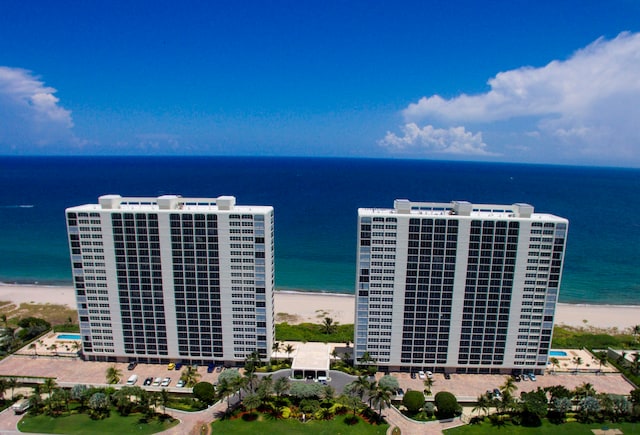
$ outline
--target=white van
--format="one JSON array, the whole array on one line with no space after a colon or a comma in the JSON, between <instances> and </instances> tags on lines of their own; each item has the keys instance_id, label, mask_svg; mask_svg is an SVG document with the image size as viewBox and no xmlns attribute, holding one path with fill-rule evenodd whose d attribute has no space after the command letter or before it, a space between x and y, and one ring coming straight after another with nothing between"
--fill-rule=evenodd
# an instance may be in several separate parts
<instances>
[{"instance_id":1,"label":"white van","mask_svg":"<svg viewBox=\"0 0 640 435\"><path fill-rule=\"evenodd\" d=\"M12 406L12 410L13 408L15 414L21 414L25 412L30 406L30 402L29 399L24 398L19 400L15 403Z\"/></svg>"},{"instance_id":2,"label":"white van","mask_svg":"<svg viewBox=\"0 0 640 435\"><path fill-rule=\"evenodd\" d=\"M138 379L138 376L134 374L129 377L126 383L128 385L135 385Z\"/></svg>"}]
</instances>

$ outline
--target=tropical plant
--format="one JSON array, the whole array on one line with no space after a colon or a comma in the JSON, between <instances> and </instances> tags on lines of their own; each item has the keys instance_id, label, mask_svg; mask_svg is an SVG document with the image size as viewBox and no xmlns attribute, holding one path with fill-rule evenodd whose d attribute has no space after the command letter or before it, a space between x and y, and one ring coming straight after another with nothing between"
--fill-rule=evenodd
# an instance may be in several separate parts
<instances>
[{"instance_id":1,"label":"tropical plant","mask_svg":"<svg viewBox=\"0 0 640 435\"><path fill-rule=\"evenodd\" d=\"M321 397L323 392L323 388L322 384L316 383L308 383L296 382L291 385L289 390L289 394L293 397L299 399L306 399L313 398L317 399Z\"/></svg>"},{"instance_id":2,"label":"tropical plant","mask_svg":"<svg viewBox=\"0 0 640 435\"><path fill-rule=\"evenodd\" d=\"M91 396L89 400L88 405L91 410L91 418L96 419L101 419L107 417L109 413L109 401L107 395L101 392L96 392Z\"/></svg>"},{"instance_id":3,"label":"tropical plant","mask_svg":"<svg viewBox=\"0 0 640 435\"><path fill-rule=\"evenodd\" d=\"M272 346L272 352L277 354L278 353L279 353L282 347L282 345L279 341L275 341Z\"/></svg>"},{"instance_id":4,"label":"tropical plant","mask_svg":"<svg viewBox=\"0 0 640 435\"><path fill-rule=\"evenodd\" d=\"M592 384L588 383L585 382L575 388L573 394L576 399L581 399L588 396L595 396L597 393Z\"/></svg>"},{"instance_id":5,"label":"tropical plant","mask_svg":"<svg viewBox=\"0 0 640 435\"><path fill-rule=\"evenodd\" d=\"M552 400L552 406L553 410L560 414L563 419L567 412L572 411L572 402L570 398L566 397L557 397Z\"/></svg>"},{"instance_id":6,"label":"tropical plant","mask_svg":"<svg viewBox=\"0 0 640 435\"><path fill-rule=\"evenodd\" d=\"M575 370L577 374L579 366L583 363L582 357L576 356L572 358L572 363L575 364L576 368Z\"/></svg>"},{"instance_id":7,"label":"tropical plant","mask_svg":"<svg viewBox=\"0 0 640 435\"><path fill-rule=\"evenodd\" d=\"M260 399L264 401L270 397L274 390L274 383L272 375L268 375L261 378L258 384L256 391Z\"/></svg>"},{"instance_id":8,"label":"tropical plant","mask_svg":"<svg viewBox=\"0 0 640 435\"><path fill-rule=\"evenodd\" d=\"M539 388L535 391L521 393L520 408L521 409L522 423L524 426L537 427L541 425L542 423L541 419L547 414L548 404L545 391Z\"/></svg>"},{"instance_id":9,"label":"tropical plant","mask_svg":"<svg viewBox=\"0 0 640 435\"><path fill-rule=\"evenodd\" d=\"M500 387L500 391L503 396L506 392L508 394L513 395L518 388L516 384L515 383L514 378L510 376L506 376L504 384L503 383Z\"/></svg>"},{"instance_id":10,"label":"tropical plant","mask_svg":"<svg viewBox=\"0 0 640 435\"><path fill-rule=\"evenodd\" d=\"M381 388L385 388L390 390L395 391L399 388L399 384L398 380L394 376L388 375L383 375L378 382L378 386Z\"/></svg>"},{"instance_id":11,"label":"tropical plant","mask_svg":"<svg viewBox=\"0 0 640 435\"><path fill-rule=\"evenodd\" d=\"M325 317L323 320L322 325L321 325L324 332L324 333L328 335L333 333L335 329L336 326L333 319L329 317Z\"/></svg>"},{"instance_id":12,"label":"tropical plant","mask_svg":"<svg viewBox=\"0 0 640 435\"><path fill-rule=\"evenodd\" d=\"M197 371L196 367L191 366L187 366L183 371L181 375L181 380L183 380L187 387L192 387L197 384L201 376Z\"/></svg>"},{"instance_id":13,"label":"tropical plant","mask_svg":"<svg viewBox=\"0 0 640 435\"><path fill-rule=\"evenodd\" d=\"M115 384L119 383L122 375L122 372L115 366L111 366L107 368L106 373L106 380L108 384Z\"/></svg>"},{"instance_id":14,"label":"tropical plant","mask_svg":"<svg viewBox=\"0 0 640 435\"><path fill-rule=\"evenodd\" d=\"M18 381L15 377L11 377L6 381L7 388L11 389L11 399L13 402L14 398L14 391L15 389L18 385Z\"/></svg>"},{"instance_id":15,"label":"tropical plant","mask_svg":"<svg viewBox=\"0 0 640 435\"><path fill-rule=\"evenodd\" d=\"M249 393L251 394L247 394L243 400L243 405L247 411L251 412L259 407L262 402L262 399L258 396L260 395L253 393Z\"/></svg>"},{"instance_id":16,"label":"tropical plant","mask_svg":"<svg viewBox=\"0 0 640 435\"><path fill-rule=\"evenodd\" d=\"M431 395L432 392L431 389L434 383L434 381L432 377L427 377L423 382L425 389L424 391L426 395Z\"/></svg>"},{"instance_id":17,"label":"tropical plant","mask_svg":"<svg viewBox=\"0 0 640 435\"><path fill-rule=\"evenodd\" d=\"M603 365L607 363L608 359L607 351L600 351L595 354L595 358L596 358L599 364L599 370L601 370Z\"/></svg>"},{"instance_id":18,"label":"tropical plant","mask_svg":"<svg viewBox=\"0 0 640 435\"><path fill-rule=\"evenodd\" d=\"M57 384L54 378L46 378L43 384L43 386L46 391L48 395L48 398L51 398L52 392L57 386Z\"/></svg>"},{"instance_id":19,"label":"tropical plant","mask_svg":"<svg viewBox=\"0 0 640 435\"><path fill-rule=\"evenodd\" d=\"M373 405L377 406L380 419L382 419L382 409L391 406L392 392L389 388L382 387L378 387L373 391L371 396Z\"/></svg>"},{"instance_id":20,"label":"tropical plant","mask_svg":"<svg viewBox=\"0 0 640 435\"><path fill-rule=\"evenodd\" d=\"M472 412L480 412L480 415L487 414L489 409L492 405L492 399L486 394L480 394L476 400L474 408L473 407Z\"/></svg>"},{"instance_id":21,"label":"tropical plant","mask_svg":"<svg viewBox=\"0 0 640 435\"><path fill-rule=\"evenodd\" d=\"M600 411L601 407L599 400L593 396L587 396L580 400L579 405L580 412L582 419L586 422L590 421L592 416Z\"/></svg>"},{"instance_id":22,"label":"tropical plant","mask_svg":"<svg viewBox=\"0 0 640 435\"><path fill-rule=\"evenodd\" d=\"M560 367L560 363L558 358L554 357L550 357L552 358L549 358L549 361L552 366L552 373L555 374L555 370Z\"/></svg>"},{"instance_id":23,"label":"tropical plant","mask_svg":"<svg viewBox=\"0 0 640 435\"><path fill-rule=\"evenodd\" d=\"M290 387L290 382L288 378L286 377L280 377L274 382L273 389L277 396L280 397L280 396L288 391Z\"/></svg>"},{"instance_id":24,"label":"tropical plant","mask_svg":"<svg viewBox=\"0 0 640 435\"><path fill-rule=\"evenodd\" d=\"M286 353L289 360L291 359L290 356L295 350L295 349L292 344L288 343L290 344L286 344L284 348L284 352Z\"/></svg>"}]
</instances>

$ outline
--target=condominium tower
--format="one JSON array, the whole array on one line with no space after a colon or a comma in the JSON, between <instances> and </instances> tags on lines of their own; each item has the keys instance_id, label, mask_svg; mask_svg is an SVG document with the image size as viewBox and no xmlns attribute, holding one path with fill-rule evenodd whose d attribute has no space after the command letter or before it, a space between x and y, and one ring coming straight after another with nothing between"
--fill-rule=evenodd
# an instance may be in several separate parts
<instances>
[{"instance_id":1,"label":"condominium tower","mask_svg":"<svg viewBox=\"0 0 640 435\"><path fill-rule=\"evenodd\" d=\"M274 266L273 261L273 208L266 206L237 206L235 197L191 198L169 195L152 198L126 197L108 195L100 197L98 203L66 209L68 235L84 357L90 360L158 362L181 361L191 363L224 362L233 364L242 361L255 350L264 358L270 354L274 336L273 309Z\"/></svg>"},{"instance_id":2,"label":"condominium tower","mask_svg":"<svg viewBox=\"0 0 640 435\"><path fill-rule=\"evenodd\" d=\"M547 364L562 270L568 225L567 219L548 214L534 213L534 208L526 204L501 205L477 204L461 201L449 203L427 203L396 200L393 209L358 209L358 266L356 292L355 354L358 359L367 353L381 366L401 370L424 370L465 373L541 372Z\"/></svg>"}]
</instances>

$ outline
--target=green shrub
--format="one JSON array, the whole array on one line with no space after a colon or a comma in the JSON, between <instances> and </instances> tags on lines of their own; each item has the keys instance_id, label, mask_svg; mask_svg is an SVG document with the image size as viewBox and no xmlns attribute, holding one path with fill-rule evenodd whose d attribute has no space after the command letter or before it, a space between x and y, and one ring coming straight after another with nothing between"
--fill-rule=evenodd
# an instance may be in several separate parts
<instances>
[{"instance_id":1,"label":"green shrub","mask_svg":"<svg viewBox=\"0 0 640 435\"><path fill-rule=\"evenodd\" d=\"M198 382L193 388L193 393L196 398L204 403L209 405L215 403L215 388L211 383L207 382Z\"/></svg>"},{"instance_id":2,"label":"green shrub","mask_svg":"<svg viewBox=\"0 0 640 435\"><path fill-rule=\"evenodd\" d=\"M407 391L404 396L402 400L403 405L406 407L409 413L416 413L424 406L425 400L424 396L421 392L417 391Z\"/></svg>"},{"instance_id":3,"label":"green shrub","mask_svg":"<svg viewBox=\"0 0 640 435\"><path fill-rule=\"evenodd\" d=\"M434 403L437 410L436 415L440 418L451 418L460 414L461 408L453 394L445 391L441 391L436 394L434 398Z\"/></svg>"}]
</instances>

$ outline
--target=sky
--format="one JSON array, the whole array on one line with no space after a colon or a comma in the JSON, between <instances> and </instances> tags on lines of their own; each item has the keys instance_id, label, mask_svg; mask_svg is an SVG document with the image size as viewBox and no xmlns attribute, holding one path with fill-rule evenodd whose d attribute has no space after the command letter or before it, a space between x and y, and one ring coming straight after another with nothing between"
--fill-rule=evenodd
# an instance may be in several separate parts
<instances>
[{"instance_id":1,"label":"sky","mask_svg":"<svg viewBox=\"0 0 640 435\"><path fill-rule=\"evenodd\" d=\"M352 157L482 161L640 167L640 2L636 0L496 1L334 1L87 1L1 0L0 5L0 155L199 155Z\"/></svg>"}]
</instances>

